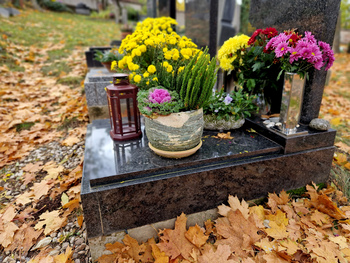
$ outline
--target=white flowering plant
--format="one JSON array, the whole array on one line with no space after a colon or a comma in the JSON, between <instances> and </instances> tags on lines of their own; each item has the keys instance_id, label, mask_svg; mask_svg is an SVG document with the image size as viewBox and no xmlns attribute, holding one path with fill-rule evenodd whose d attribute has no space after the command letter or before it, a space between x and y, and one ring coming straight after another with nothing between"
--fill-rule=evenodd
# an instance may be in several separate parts
<instances>
[{"instance_id":1,"label":"white flowering plant","mask_svg":"<svg viewBox=\"0 0 350 263\"><path fill-rule=\"evenodd\" d=\"M204 109L204 114L211 115L215 116L217 120L224 119L228 121L232 116L235 116L235 120L238 120L242 118L250 117L252 113L257 112L257 107L254 103L255 98L256 100L256 95L251 95L247 93L244 93L242 88L238 88L230 93L224 92L224 88L219 91L214 91L208 105Z\"/></svg>"}]
</instances>

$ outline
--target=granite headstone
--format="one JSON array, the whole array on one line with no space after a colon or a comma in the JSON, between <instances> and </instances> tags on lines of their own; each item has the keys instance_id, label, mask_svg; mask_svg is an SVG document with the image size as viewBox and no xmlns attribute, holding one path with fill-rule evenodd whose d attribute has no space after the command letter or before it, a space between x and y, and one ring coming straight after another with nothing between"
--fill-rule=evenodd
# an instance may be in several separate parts
<instances>
[{"instance_id":1,"label":"granite headstone","mask_svg":"<svg viewBox=\"0 0 350 263\"><path fill-rule=\"evenodd\" d=\"M250 11L250 22L254 28L259 28L274 27L279 31L296 28L300 34L309 31L313 33L317 39L332 45L334 37L337 20L339 12L340 0L296 0L292 1L288 0L251 0ZM326 72L322 68L320 71L316 70L312 70L309 75L309 80L306 84L304 95L301 118L300 123L307 124L313 119L318 117L322 99L323 91L326 79Z\"/></svg>"}]
</instances>

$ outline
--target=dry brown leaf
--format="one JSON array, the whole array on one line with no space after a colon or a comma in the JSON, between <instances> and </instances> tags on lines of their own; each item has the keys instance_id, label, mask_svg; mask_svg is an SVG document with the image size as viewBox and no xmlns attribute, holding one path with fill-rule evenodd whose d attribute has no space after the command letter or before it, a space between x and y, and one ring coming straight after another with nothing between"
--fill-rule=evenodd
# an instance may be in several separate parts
<instances>
[{"instance_id":1,"label":"dry brown leaf","mask_svg":"<svg viewBox=\"0 0 350 263\"><path fill-rule=\"evenodd\" d=\"M41 198L42 196L46 195L51 187L51 182L44 180L39 183L34 183L33 188L32 186L34 198L37 200Z\"/></svg>"},{"instance_id":2,"label":"dry brown leaf","mask_svg":"<svg viewBox=\"0 0 350 263\"><path fill-rule=\"evenodd\" d=\"M217 219L216 224L217 233L222 236L222 239L217 240L215 243L225 245L230 245L232 251L234 251L236 255L241 257L245 257L249 254L254 254L252 247L253 244L258 241L263 237L257 234L259 229L255 226L254 218L250 216L247 221L247 218L246 220L239 209L235 211L229 211L227 217L219 218Z\"/></svg>"},{"instance_id":3,"label":"dry brown leaf","mask_svg":"<svg viewBox=\"0 0 350 263\"><path fill-rule=\"evenodd\" d=\"M197 247L199 248L205 244L208 238L203 232L203 230L196 224L195 226L189 227L188 231L185 233L185 237L193 244Z\"/></svg>"},{"instance_id":4,"label":"dry brown leaf","mask_svg":"<svg viewBox=\"0 0 350 263\"><path fill-rule=\"evenodd\" d=\"M339 147L339 148L345 152L349 153L350 155L350 146L349 146L346 144L342 142L337 142L339 143L335 143L335 146Z\"/></svg>"},{"instance_id":5,"label":"dry brown leaf","mask_svg":"<svg viewBox=\"0 0 350 263\"><path fill-rule=\"evenodd\" d=\"M190 260L191 258L192 249L196 250L197 248L190 242L189 242L185 236L186 230L186 225L187 217L183 212L177 219L175 223L175 226L174 230L166 229L160 232L160 243L157 244L161 251L165 252L167 256L171 259L175 259L181 255L185 259Z\"/></svg>"},{"instance_id":6,"label":"dry brown leaf","mask_svg":"<svg viewBox=\"0 0 350 263\"><path fill-rule=\"evenodd\" d=\"M57 263L68 263L72 262L71 257L73 253L72 248L68 246L66 249L65 253L63 254L58 255L54 256L54 262Z\"/></svg>"},{"instance_id":7,"label":"dry brown leaf","mask_svg":"<svg viewBox=\"0 0 350 263\"><path fill-rule=\"evenodd\" d=\"M9 245L10 245L13 240L13 238L16 230L17 232L18 228L14 223L10 222L4 224L4 231L0 233L0 244L5 248Z\"/></svg>"},{"instance_id":8,"label":"dry brown leaf","mask_svg":"<svg viewBox=\"0 0 350 263\"><path fill-rule=\"evenodd\" d=\"M236 261L229 259L228 259L232 253L229 245L218 245L217 249L215 252L212 250L198 257L198 263L214 263L212 262L219 263L235 263Z\"/></svg>"},{"instance_id":9,"label":"dry brown leaf","mask_svg":"<svg viewBox=\"0 0 350 263\"><path fill-rule=\"evenodd\" d=\"M60 212L61 211L55 210L51 212L48 212L48 211L42 214L39 219L40 221L36 224L34 228L37 230L42 228L45 226L44 234L47 235L59 229L65 225L67 220L67 218L62 218L59 216Z\"/></svg>"}]
</instances>

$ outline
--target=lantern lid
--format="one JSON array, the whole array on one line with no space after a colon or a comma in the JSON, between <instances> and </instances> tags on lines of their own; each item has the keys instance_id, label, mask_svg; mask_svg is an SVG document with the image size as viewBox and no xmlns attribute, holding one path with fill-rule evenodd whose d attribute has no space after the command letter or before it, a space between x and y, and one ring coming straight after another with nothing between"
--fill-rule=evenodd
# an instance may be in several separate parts
<instances>
[{"instance_id":1,"label":"lantern lid","mask_svg":"<svg viewBox=\"0 0 350 263\"><path fill-rule=\"evenodd\" d=\"M125 73L116 73L111 76L115 79L120 79L127 78L129 75Z\"/></svg>"}]
</instances>

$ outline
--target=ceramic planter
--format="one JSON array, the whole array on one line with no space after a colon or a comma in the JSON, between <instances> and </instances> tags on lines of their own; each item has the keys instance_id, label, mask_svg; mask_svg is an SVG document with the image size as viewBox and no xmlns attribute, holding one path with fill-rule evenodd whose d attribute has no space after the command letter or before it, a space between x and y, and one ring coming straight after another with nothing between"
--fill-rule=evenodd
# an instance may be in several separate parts
<instances>
[{"instance_id":1,"label":"ceramic planter","mask_svg":"<svg viewBox=\"0 0 350 263\"><path fill-rule=\"evenodd\" d=\"M198 110L175 113L165 116L159 116L153 119L145 117L145 130L150 144L150 148L155 151L154 149L168 153L175 152L183 152L195 149L198 150L200 146L204 123L203 116L203 109ZM180 158L186 156L176 156L175 158ZM172 156L164 156L168 158Z\"/></svg>"},{"instance_id":2,"label":"ceramic planter","mask_svg":"<svg viewBox=\"0 0 350 263\"><path fill-rule=\"evenodd\" d=\"M245 122L245 120L243 117L237 120L235 120L235 116L232 116L228 119L230 120L220 119L222 120L217 120L217 118L215 115L207 114L209 115L204 115L204 128L210 130L228 130L237 129L241 127L242 127Z\"/></svg>"}]
</instances>

